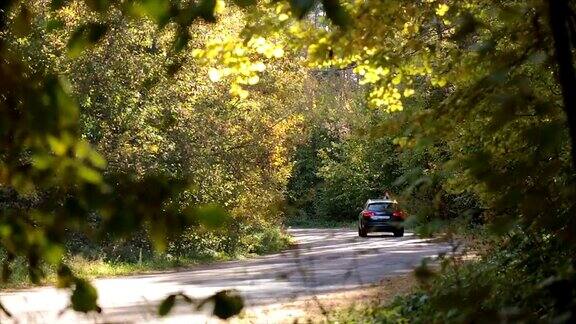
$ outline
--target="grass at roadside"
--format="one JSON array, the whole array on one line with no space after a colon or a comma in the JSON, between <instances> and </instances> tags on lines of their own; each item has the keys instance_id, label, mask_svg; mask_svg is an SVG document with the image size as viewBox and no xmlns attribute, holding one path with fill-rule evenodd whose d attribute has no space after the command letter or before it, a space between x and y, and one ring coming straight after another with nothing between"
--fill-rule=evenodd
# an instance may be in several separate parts
<instances>
[{"instance_id":1,"label":"grass at roadside","mask_svg":"<svg viewBox=\"0 0 576 324\"><path fill-rule=\"evenodd\" d=\"M336 307L326 304L328 312L325 316L326 322L341 323L368 323L372 322L393 323L401 322L402 317L395 315L396 309L387 307L399 299L403 298L413 293L417 290L417 281L413 274L408 275L404 275L387 278L381 281L379 285L371 288L371 294L365 295L369 297L359 298L354 298L352 302L345 303L340 305L336 304ZM383 317L379 312L385 313Z\"/></svg>"},{"instance_id":2,"label":"grass at roadside","mask_svg":"<svg viewBox=\"0 0 576 324\"><path fill-rule=\"evenodd\" d=\"M229 260L248 258L278 252L287 248L293 243L289 235L279 230L270 230L259 234L257 239L251 246L250 251L238 252L232 255L223 252L211 251L211 253L199 253L186 256L177 256L166 253L158 254L138 262L114 261L103 258L87 258L80 255L70 255L64 258L64 263L70 267L79 277L90 279L140 274L162 271L175 270L186 268L196 265ZM24 258L18 257L10 266L10 276L7 282L0 281L0 289L19 289L33 286L28 277L28 270ZM39 285L48 285L56 282L56 267L45 264L42 268L44 276ZM0 250L0 262L4 263L6 257L5 252Z\"/></svg>"},{"instance_id":3,"label":"grass at roadside","mask_svg":"<svg viewBox=\"0 0 576 324\"><path fill-rule=\"evenodd\" d=\"M195 265L219 261L224 261L233 259L223 254L217 257L198 259L194 259L180 258L176 259L163 256L157 256L152 259L143 261L139 263L121 262L114 262L101 259L96 259L90 260L78 255L66 258L65 263L73 269L75 273L81 277L89 279L139 274L161 271L174 270L189 267ZM34 285L28 280L27 270L22 260L17 260L12 267L12 273L8 282L0 283L0 289L11 289L26 288ZM56 268L45 265L43 269L45 275L40 284L43 285L53 284L56 280Z\"/></svg>"},{"instance_id":4,"label":"grass at roadside","mask_svg":"<svg viewBox=\"0 0 576 324\"><path fill-rule=\"evenodd\" d=\"M102 260L87 260L78 256L72 258L68 263L77 273L80 276L86 278L92 278L109 277L126 275L150 272L172 270L189 267L194 265L220 261L224 261L232 259L232 258L222 254L217 257L200 259L189 259L183 258L175 259L164 256L155 258L151 260L147 260L140 263L116 262L109 262Z\"/></svg>"}]
</instances>

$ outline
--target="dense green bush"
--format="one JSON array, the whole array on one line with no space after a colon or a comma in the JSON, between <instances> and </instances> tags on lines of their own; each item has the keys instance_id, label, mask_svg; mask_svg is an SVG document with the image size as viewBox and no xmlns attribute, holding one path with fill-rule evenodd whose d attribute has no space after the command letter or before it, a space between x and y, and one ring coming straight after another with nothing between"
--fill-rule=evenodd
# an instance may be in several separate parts
<instances>
[{"instance_id":1,"label":"dense green bush","mask_svg":"<svg viewBox=\"0 0 576 324\"><path fill-rule=\"evenodd\" d=\"M398 152L390 137L378 138L368 135L347 136L341 139L324 133L313 132L307 142L298 149L296 156L296 163L291 176L288 188L289 204L294 208L291 217L316 219L337 222L354 220L358 212L358 208L363 206L367 199L381 197L385 191L393 193L400 190L394 183L399 174Z\"/></svg>"},{"instance_id":2,"label":"dense green bush","mask_svg":"<svg viewBox=\"0 0 576 324\"><path fill-rule=\"evenodd\" d=\"M441 262L441 269L431 269L424 266L416 270L416 274L420 281L420 287L414 293L396 298L389 306L373 305L360 310L343 312L336 317L346 319L352 318L359 322L395 323L401 322L416 323L561 323L570 318L575 306L574 299L576 295L576 274L571 258L575 252L552 236L536 235L517 230L505 238L498 238L486 245L486 249L475 260L462 260L460 255L444 256Z\"/></svg>"},{"instance_id":3,"label":"dense green bush","mask_svg":"<svg viewBox=\"0 0 576 324\"><path fill-rule=\"evenodd\" d=\"M196 229L189 229L176 239L169 241L166 251L161 253L155 252L151 243L144 232L125 240L104 240L96 243L77 233L69 235L64 262L72 266L78 274L88 278L106 276L123 275L154 270L164 270L176 267L189 266L197 263L247 257L278 252L288 247L291 243L289 235L277 225L258 226L243 226L239 229L221 229L217 231ZM25 258L17 257L9 267L11 274L9 281L0 283L0 287L21 287L30 285L27 264ZM44 282L51 282L55 280L55 269L47 264L42 264L41 268L44 275ZM0 249L0 260L6 260L7 256L5 249Z\"/></svg>"},{"instance_id":4,"label":"dense green bush","mask_svg":"<svg viewBox=\"0 0 576 324\"><path fill-rule=\"evenodd\" d=\"M318 173L322 165L323 160L321 154L321 152L332 148L333 143L337 143L340 140L326 128L319 127L315 127L311 129L307 139L297 146L294 155L294 163L286 190L286 199L289 206L293 208L290 212L289 217L292 218L300 216L313 218L316 213L315 205L318 198L318 193L322 184L322 179Z\"/></svg>"}]
</instances>

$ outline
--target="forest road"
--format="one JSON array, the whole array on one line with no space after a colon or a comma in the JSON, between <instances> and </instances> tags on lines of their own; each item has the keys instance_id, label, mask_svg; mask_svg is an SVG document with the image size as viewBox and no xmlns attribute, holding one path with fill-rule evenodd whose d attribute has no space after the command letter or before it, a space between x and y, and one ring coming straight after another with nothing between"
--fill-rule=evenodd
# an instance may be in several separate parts
<instances>
[{"instance_id":1,"label":"forest road","mask_svg":"<svg viewBox=\"0 0 576 324\"><path fill-rule=\"evenodd\" d=\"M51 287L44 287L1 293L0 300L13 315L12 319L0 316L0 322L37 323L137 323L147 322L180 323L217 322L214 318L208 317L209 309L199 313L187 304L178 302L168 317L160 318L156 315L159 303L169 294L181 292L196 298L202 298L224 289L237 289L244 298L248 310L328 293L345 291L376 283L388 277L409 273L426 257L434 257L450 250L449 245L420 239L410 233L401 238L396 238L390 235L371 235L367 238L359 238L356 231L349 229L289 229L297 244L294 248L280 253L250 259L203 265L184 270L95 280L99 295L98 303L102 308L102 314L81 314L70 311L60 312L68 306L69 292ZM269 319L262 319L262 322L274 322Z\"/></svg>"}]
</instances>

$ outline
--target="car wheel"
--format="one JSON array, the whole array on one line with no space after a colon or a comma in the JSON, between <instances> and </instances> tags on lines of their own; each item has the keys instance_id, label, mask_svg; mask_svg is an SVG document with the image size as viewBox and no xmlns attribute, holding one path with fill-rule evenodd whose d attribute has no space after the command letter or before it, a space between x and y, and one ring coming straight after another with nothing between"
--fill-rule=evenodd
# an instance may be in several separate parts
<instances>
[{"instance_id":1,"label":"car wheel","mask_svg":"<svg viewBox=\"0 0 576 324\"><path fill-rule=\"evenodd\" d=\"M396 237L403 237L404 235L404 229L400 229L402 230L398 230L393 232L395 238Z\"/></svg>"},{"instance_id":2,"label":"car wheel","mask_svg":"<svg viewBox=\"0 0 576 324\"><path fill-rule=\"evenodd\" d=\"M358 227L358 235L361 237L367 237L367 230L365 229L360 228L362 227Z\"/></svg>"}]
</instances>

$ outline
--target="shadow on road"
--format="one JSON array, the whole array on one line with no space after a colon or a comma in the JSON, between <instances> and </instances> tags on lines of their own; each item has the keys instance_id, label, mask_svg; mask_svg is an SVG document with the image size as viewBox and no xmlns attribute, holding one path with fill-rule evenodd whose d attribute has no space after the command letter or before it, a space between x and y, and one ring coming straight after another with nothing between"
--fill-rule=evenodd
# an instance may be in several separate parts
<instances>
[{"instance_id":1,"label":"shadow on road","mask_svg":"<svg viewBox=\"0 0 576 324\"><path fill-rule=\"evenodd\" d=\"M440 252L447 251L448 247L420 239L410 234L399 239L389 235L372 235L367 238L360 238L355 231L347 229L295 229L290 231L297 241L295 248L280 253L243 261L233 261L199 266L189 270L101 280L96 281L103 307L102 320L108 322L135 322L148 320L155 317L157 304L168 294L182 292L195 298L206 297L221 289L238 289L244 297L248 307L252 307L279 303L326 293L342 291L376 283L386 277L408 273L426 257L434 257ZM16 306L18 299L24 293L5 294L1 299L7 307ZM180 304L174 311L174 316L195 316L192 307ZM32 301L42 297L42 289L29 293ZM25 316L34 311L34 305L24 309L20 304L21 315ZM66 313L62 320L74 320L75 313ZM45 307L35 312L50 311L51 307Z\"/></svg>"}]
</instances>

